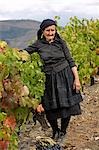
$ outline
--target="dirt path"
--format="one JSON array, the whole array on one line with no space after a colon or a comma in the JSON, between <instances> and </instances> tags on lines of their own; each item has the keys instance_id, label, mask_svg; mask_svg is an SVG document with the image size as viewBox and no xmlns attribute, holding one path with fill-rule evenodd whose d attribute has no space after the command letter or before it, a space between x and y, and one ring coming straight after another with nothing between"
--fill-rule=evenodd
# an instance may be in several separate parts
<instances>
[{"instance_id":1,"label":"dirt path","mask_svg":"<svg viewBox=\"0 0 99 150\"><path fill-rule=\"evenodd\" d=\"M85 95L84 100L81 105L82 109L82 115L74 117L72 117L68 130L67 136L65 141L64 144L64 150L99 150L99 84L95 84L95 85L88 87L85 88ZM26 130L25 132L21 132L20 137L20 143L19 150L35 150L35 140L37 136L46 136L46 132L42 131L39 123L37 123L35 127L33 124L33 122L32 122L26 126ZM49 137L51 134L51 129L49 128L48 132L47 130L47 136L49 133Z\"/></svg>"},{"instance_id":2,"label":"dirt path","mask_svg":"<svg viewBox=\"0 0 99 150\"><path fill-rule=\"evenodd\" d=\"M67 141L65 142L69 143L68 142L72 145L73 145L75 150L99 150L99 86L98 84L91 87L87 87L85 90L85 97L83 102L81 106L82 106L82 115L77 117L73 118L72 119L70 126L68 129Z\"/></svg>"}]
</instances>

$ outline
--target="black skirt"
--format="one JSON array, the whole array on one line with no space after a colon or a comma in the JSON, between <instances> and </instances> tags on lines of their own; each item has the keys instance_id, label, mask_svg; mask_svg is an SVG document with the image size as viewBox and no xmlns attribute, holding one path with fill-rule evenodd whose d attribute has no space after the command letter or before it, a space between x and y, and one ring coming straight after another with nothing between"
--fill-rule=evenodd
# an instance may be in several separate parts
<instances>
[{"instance_id":1,"label":"black skirt","mask_svg":"<svg viewBox=\"0 0 99 150\"><path fill-rule=\"evenodd\" d=\"M46 113L46 117L49 119L61 118L65 118L72 115L77 115L81 114L81 110L80 105L79 103L83 100L81 95L80 90L77 94L75 90L73 90L73 85L74 77L71 68L68 66L62 70L58 72L56 72L52 71L51 73L47 74L46 75L45 91L44 95L42 99L42 103Z\"/></svg>"}]
</instances>

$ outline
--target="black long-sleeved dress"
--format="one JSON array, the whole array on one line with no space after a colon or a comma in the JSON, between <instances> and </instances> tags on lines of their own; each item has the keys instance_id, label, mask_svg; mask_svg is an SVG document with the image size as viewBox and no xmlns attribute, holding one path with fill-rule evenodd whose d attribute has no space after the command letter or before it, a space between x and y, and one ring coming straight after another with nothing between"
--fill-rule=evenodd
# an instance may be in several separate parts
<instances>
[{"instance_id":1,"label":"black long-sleeved dress","mask_svg":"<svg viewBox=\"0 0 99 150\"><path fill-rule=\"evenodd\" d=\"M79 103L82 101L82 97L80 91L77 94L75 90L73 90L73 85L74 77L71 68L75 66L75 63L65 43L64 42L60 42L60 39L56 38L53 43L48 43L44 38L40 40L38 40L30 46L25 49L28 53L32 54L34 52L38 52L40 55L44 63L44 70L46 77L45 90L44 95L42 98L42 104L45 110L47 118L49 119L64 118L65 118L72 115L77 115L81 114L81 109Z\"/></svg>"}]
</instances>

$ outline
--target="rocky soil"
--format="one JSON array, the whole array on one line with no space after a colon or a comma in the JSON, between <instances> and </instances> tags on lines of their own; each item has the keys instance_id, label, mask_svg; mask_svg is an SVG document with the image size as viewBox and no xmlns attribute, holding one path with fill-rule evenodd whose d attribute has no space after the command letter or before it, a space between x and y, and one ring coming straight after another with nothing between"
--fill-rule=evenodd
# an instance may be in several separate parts
<instances>
[{"instance_id":1,"label":"rocky soil","mask_svg":"<svg viewBox=\"0 0 99 150\"><path fill-rule=\"evenodd\" d=\"M81 104L82 111L82 115L74 117L72 117L68 130L66 138L64 142L64 145L63 150L99 150L99 83L96 84L92 86L86 86L84 90L85 93L83 102ZM19 149L20 150L36 150L35 146L36 138L36 137L41 136L42 138L42 136L46 137L51 135L51 129L50 127L47 131L43 131L41 126L38 121L36 125L34 125L33 121L30 121L30 123L26 125L26 129L22 130L19 137L20 138Z\"/></svg>"}]
</instances>

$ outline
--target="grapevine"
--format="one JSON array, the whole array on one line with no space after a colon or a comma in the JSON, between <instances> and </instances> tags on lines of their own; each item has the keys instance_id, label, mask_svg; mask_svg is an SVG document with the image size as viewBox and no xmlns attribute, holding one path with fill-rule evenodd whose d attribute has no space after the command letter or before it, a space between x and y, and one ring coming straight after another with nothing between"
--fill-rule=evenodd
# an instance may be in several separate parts
<instances>
[{"instance_id":1,"label":"grapevine","mask_svg":"<svg viewBox=\"0 0 99 150\"><path fill-rule=\"evenodd\" d=\"M94 20L90 19L92 20L84 19L80 20L76 17L72 17L74 18L70 18L70 20L68 24L64 27L62 28L58 28L58 30L63 39L66 41L67 45L68 46L73 57L78 67L79 75L82 86L83 85L90 82L90 77L93 71L98 67L99 67L99 21L98 19Z\"/></svg>"},{"instance_id":2,"label":"grapevine","mask_svg":"<svg viewBox=\"0 0 99 150\"><path fill-rule=\"evenodd\" d=\"M1 144L0 145L0 150L3 146L1 145L4 145L10 149L18 149L18 136L17 134L18 130L18 126L21 120L23 120L23 124L25 122L28 115L29 109L33 107L34 111L39 104L43 95L45 87L45 75L42 71L42 68L43 64L40 58L39 54L35 53L30 56L26 51L19 51L18 49L9 47L7 43L4 41L0 41L0 140Z\"/></svg>"}]
</instances>

